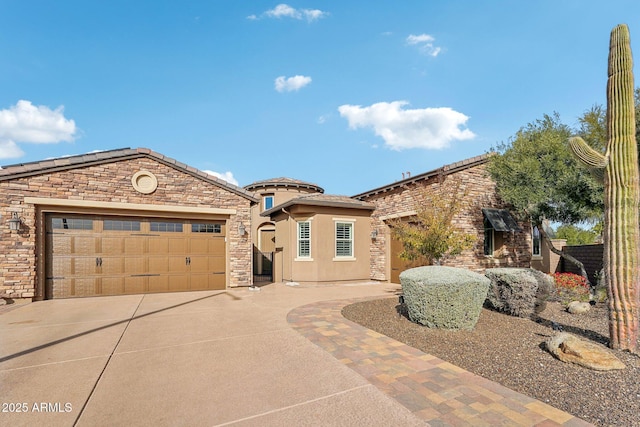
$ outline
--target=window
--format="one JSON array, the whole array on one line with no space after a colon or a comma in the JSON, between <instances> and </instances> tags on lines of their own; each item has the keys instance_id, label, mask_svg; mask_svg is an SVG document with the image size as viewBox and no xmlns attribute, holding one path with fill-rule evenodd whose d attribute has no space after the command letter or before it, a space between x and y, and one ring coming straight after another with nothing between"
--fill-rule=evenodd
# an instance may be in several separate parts
<instances>
[{"instance_id":1,"label":"window","mask_svg":"<svg viewBox=\"0 0 640 427\"><path fill-rule=\"evenodd\" d=\"M353 257L353 223L337 222L336 225L336 257Z\"/></svg>"},{"instance_id":2,"label":"window","mask_svg":"<svg viewBox=\"0 0 640 427\"><path fill-rule=\"evenodd\" d=\"M183 224L176 222L150 222L150 231L161 232L183 232Z\"/></svg>"},{"instance_id":3,"label":"window","mask_svg":"<svg viewBox=\"0 0 640 427\"><path fill-rule=\"evenodd\" d=\"M485 217L484 220L484 255L489 256L493 256L494 252L494 229L490 221Z\"/></svg>"},{"instance_id":4,"label":"window","mask_svg":"<svg viewBox=\"0 0 640 427\"><path fill-rule=\"evenodd\" d=\"M535 256L541 256L541 240L540 231L537 226L534 226L532 232L532 255Z\"/></svg>"},{"instance_id":5,"label":"window","mask_svg":"<svg viewBox=\"0 0 640 427\"><path fill-rule=\"evenodd\" d=\"M310 222L308 221L297 222L298 226L298 258L311 258L310 249Z\"/></svg>"},{"instance_id":6,"label":"window","mask_svg":"<svg viewBox=\"0 0 640 427\"><path fill-rule=\"evenodd\" d=\"M273 195L267 195L263 196L263 210L267 210L272 208L273 207L274 197Z\"/></svg>"},{"instance_id":7,"label":"window","mask_svg":"<svg viewBox=\"0 0 640 427\"><path fill-rule=\"evenodd\" d=\"M140 231L140 221L130 220L103 220L103 229L109 231Z\"/></svg>"},{"instance_id":8,"label":"window","mask_svg":"<svg viewBox=\"0 0 640 427\"><path fill-rule=\"evenodd\" d=\"M86 230L93 230L93 221L89 219L71 218L52 218L52 229L63 229Z\"/></svg>"},{"instance_id":9,"label":"window","mask_svg":"<svg viewBox=\"0 0 640 427\"><path fill-rule=\"evenodd\" d=\"M193 233L214 233L218 234L221 233L222 229L221 228L221 224L201 223L193 223L191 227L192 234Z\"/></svg>"}]
</instances>

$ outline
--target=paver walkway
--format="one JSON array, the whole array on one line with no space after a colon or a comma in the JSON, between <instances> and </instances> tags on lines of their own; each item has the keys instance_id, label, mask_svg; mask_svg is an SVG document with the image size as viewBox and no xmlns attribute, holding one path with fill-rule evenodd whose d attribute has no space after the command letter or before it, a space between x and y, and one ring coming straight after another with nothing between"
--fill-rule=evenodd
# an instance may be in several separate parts
<instances>
[{"instance_id":1,"label":"paver walkway","mask_svg":"<svg viewBox=\"0 0 640 427\"><path fill-rule=\"evenodd\" d=\"M533 426L537 427L566 426L590 426L591 424L530 397L521 394L383 335L347 320L340 313L344 306L359 300L323 301L296 308L289 313L288 320L292 326L308 339L354 370L379 389L396 400L416 415L433 426Z\"/></svg>"}]
</instances>

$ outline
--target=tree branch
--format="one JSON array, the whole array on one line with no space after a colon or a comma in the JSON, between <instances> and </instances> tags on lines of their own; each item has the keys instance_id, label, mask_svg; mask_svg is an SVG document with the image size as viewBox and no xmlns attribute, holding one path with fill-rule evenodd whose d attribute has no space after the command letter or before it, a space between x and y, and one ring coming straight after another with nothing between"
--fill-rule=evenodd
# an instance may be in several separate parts
<instances>
[{"instance_id":1,"label":"tree branch","mask_svg":"<svg viewBox=\"0 0 640 427\"><path fill-rule=\"evenodd\" d=\"M541 237L549 242L549 249L554 253L562 257L576 266L581 271L581 276L585 278L587 284L591 293L592 286L585 268L583 263L574 257L554 247L543 226L540 224L539 229Z\"/></svg>"}]
</instances>

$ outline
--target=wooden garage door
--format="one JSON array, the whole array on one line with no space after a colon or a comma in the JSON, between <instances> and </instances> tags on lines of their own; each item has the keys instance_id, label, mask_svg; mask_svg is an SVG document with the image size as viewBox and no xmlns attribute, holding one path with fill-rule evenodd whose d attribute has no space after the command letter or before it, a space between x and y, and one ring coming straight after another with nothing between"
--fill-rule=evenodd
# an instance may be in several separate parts
<instances>
[{"instance_id":1,"label":"wooden garage door","mask_svg":"<svg viewBox=\"0 0 640 427\"><path fill-rule=\"evenodd\" d=\"M46 285L48 297L59 298L180 291L225 289L225 222L209 222L205 221L89 216L73 216L49 214L46 219Z\"/></svg>"}]
</instances>

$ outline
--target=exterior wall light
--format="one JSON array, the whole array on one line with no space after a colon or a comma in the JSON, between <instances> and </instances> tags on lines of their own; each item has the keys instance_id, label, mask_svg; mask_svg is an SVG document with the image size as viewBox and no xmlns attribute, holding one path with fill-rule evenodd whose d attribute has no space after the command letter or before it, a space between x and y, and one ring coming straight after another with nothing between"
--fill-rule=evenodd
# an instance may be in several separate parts
<instances>
[{"instance_id":1,"label":"exterior wall light","mask_svg":"<svg viewBox=\"0 0 640 427\"><path fill-rule=\"evenodd\" d=\"M378 235L378 232L375 228L371 233L371 239L375 240L376 239Z\"/></svg>"},{"instance_id":2,"label":"exterior wall light","mask_svg":"<svg viewBox=\"0 0 640 427\"><path fill-rule=\"evenodd\" d=\"M12 212L11 217L12 218L8 220L9 224L9 227L11 231L18 231L20 230L22 225L22 221L19 217L17 212Z\"/></svg>"},{"instance_id":3,"label":"exterior wall light","mask_svg":"<svg viewBox=\"0 0 640 427\"><path fill-rule=\"evenodd\" d=\"M238 233L240 236L244 236L246 232L246 229L243 223L240 223L238 226Z\"/></svg>"}]
</instances>

